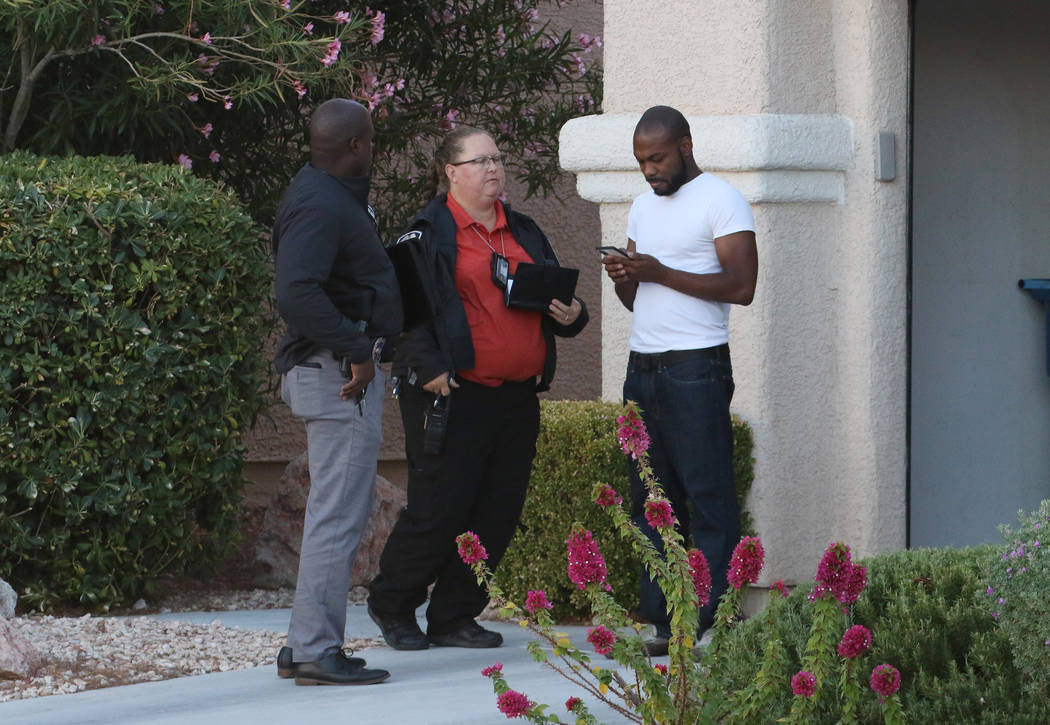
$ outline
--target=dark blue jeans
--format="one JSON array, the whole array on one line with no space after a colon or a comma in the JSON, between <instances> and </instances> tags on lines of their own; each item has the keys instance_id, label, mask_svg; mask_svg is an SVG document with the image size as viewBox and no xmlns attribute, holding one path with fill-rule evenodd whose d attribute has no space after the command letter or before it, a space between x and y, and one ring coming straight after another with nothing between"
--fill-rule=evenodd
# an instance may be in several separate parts
<instances>
[{"instance_id":1,"label":"dark blue jeans","mask_svg":"<svg viewBox=\"0 0 1050 725\"><path fill-rule=\"evenodd\" d=\"M631 354L623 390L624 400L633 400L642 408L642 417L651 439L649 461L675 511L679 528L690 546L702 550L711 568L712 588L710 603L699 611L700 629L711 627L718 601L727 588L726 578L732 552L740 537L740 513L734 486L732 425L729 409L734 390L729 347L725 345L706 349L686 359L668 361L660 355ZM643 572L641 578L641 615L656 626L659 634L670 634L666 600L658 585ZM662 543L656 531L649 526L644 516L646 492L632 459L630 467L633 520L662 552Z\"/></svg>"}]
</instances>

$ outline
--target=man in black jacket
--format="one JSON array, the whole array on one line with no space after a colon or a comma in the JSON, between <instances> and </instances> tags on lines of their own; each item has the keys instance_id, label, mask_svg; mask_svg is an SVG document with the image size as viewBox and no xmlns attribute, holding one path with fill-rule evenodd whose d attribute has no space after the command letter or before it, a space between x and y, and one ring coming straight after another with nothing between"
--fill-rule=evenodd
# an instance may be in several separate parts
<instances>
[{"instance_id":1,"label":"man in black jacket","mask_svg":"<svg viewBox=\"0 0 1050 725\"><path fill-rule=\"evenodd\" d=\"M321 105L310 119L310 160L292 180L277 211L273 232L277 308L288 326L274 363L282 378L282 398L306 424L311 487L306 510L296 593L286 647L278 655L278 676L295 678L296 684L368 685L388 678L385 670L366 669L363 659L347 656L342 652L351 566L372 505L381 428L381 411L386 382L378 364L384 339L400 333L403 315L395 274L378 235L372 208L367 204L374 132L369 112L357 102L335 98Z\"/></svg>"}]
</instances>

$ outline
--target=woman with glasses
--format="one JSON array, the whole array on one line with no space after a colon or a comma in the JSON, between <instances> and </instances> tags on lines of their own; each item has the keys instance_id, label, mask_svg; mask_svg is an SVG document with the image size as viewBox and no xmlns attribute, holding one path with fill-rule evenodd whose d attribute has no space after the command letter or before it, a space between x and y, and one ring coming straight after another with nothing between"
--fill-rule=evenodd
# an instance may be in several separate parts
<instances>
[{"instance_id":1,"label":"woman with glasses","mask_svg":"<svg viewBox=\"0 0 1050 725\"><path fill-rule=\"evenodd\" d=\"M457 554L455 536L473 530L487 551L489 567L496 568L510 541L523 508L539 426L538 392L548 389L556 366L555 336L573 337L588 323L586 308L577 297L568 305L554 298L543 311L507 307L504 292L519 263L558 265L552 246L534 221L501 202L505 181L503 158L491 136L475 128L459 126L436 149L431 167L431 201L410 223L409 235L420 235L441 304L435 319L410 331L400 342L395 358L409 470L408 500L386 544L369 596L369 613L392 648L410 650L433 646L499 647L501 634L482 628L476 621L489 598ZM425 635L413 614L424 601L432 583Z\"/></svg>"}]
</instances>

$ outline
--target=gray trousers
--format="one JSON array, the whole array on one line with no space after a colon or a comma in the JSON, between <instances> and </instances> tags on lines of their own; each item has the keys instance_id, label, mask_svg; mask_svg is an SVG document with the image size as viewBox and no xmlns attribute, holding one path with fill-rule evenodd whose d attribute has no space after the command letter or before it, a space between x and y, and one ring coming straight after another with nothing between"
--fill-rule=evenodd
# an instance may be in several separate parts
<instances>
[{"instance_id":1,"label":"gray trousers","mask_svg":"<svg viewBox=\"0 0 1050 725\"><path fill-rule=\"evenodd\" d=\"M345 382L332 355L327 352L312 356L282 376L282 398L306 425L311 485L307 503L296 590L287 641L295 662L317 661L329 647L343 646L351 568L371 510L374 496L378 453L382 437L381 412L385 389L385 374L377 366L375 378L368 386L363 403L363 414L356 401L339 399L339 390Z\"/></svg>"}]
</instances>

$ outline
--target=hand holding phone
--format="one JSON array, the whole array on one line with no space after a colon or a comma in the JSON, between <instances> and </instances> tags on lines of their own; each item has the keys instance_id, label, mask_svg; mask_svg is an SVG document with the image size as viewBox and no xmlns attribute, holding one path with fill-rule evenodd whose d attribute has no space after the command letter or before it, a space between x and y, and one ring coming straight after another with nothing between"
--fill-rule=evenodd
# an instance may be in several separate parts
<instances>
[{"instance_id":1,"label":"hand holding phone","mask_svg":"<svg viewBox=\"0 0 1050 725\"><path fill-rule=\"evenodd\" d=\"M630 257L626 250L615 246L598 246L596 248L602 256L616 256L626 258Z\"/></svg>"}]
</instances>

